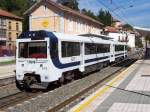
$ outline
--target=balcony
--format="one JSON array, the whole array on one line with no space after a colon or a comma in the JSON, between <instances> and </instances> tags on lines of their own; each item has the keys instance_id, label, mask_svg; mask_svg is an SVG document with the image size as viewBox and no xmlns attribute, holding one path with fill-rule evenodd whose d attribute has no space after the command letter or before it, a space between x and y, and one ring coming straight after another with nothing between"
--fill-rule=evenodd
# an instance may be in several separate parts
<instances>
[{"instance_id":1,"label":"balcony","mask_svg":"<svg viewBox=\"0 0 150 112\"><path fill-rule=\"evenodd\" d=\"M7 26L5 25L0 25L0 29L7 29Z\"/></svg>"},{"instance_id":2,"label":"balcony","mask_svg":"<svg viewBox=\"0 0 150 112\"><path fill-rule=\"evenodd\" d=\"M0 36L0 41L6 41L8 39L5 37Z\"/></svg>"}]
</instances>

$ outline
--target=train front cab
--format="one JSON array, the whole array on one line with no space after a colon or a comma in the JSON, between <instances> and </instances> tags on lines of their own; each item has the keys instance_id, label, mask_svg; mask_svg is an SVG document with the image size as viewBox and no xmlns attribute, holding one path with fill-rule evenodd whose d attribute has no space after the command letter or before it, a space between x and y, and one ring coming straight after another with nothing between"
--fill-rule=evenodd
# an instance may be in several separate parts
<instances>
[{"instance_id":1,"label":"train front cab","mask_svg":"<svg viewBox=\"0 0 150 112\"><path fill-rule=\"evenodd\" d=\"M50 67L52 67L50 64L50 57L49 42L49 38L43 37L43 39L39 40L35 40L31 38L21 39L17 39L16 60L16 85L20 90L29 89L30 89L32 84L33 88L38 88L38 87L43 89L47 88L48 85L51 79L50 78L49 72L50 74L53 68Z\"/></svg>"}]
</instances>

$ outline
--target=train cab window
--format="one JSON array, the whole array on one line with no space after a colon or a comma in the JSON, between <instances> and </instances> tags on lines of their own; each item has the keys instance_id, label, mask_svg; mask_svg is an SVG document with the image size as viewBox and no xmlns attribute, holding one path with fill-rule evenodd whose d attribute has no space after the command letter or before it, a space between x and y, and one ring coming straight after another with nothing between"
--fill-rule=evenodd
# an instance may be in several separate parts
<instances>
[{"instance_id":1,"label":"train cab window","mask_svg":"<svg viewBox=\"0 0 150 112\"><path fill-rule=\"evenodd\" d=\"M61 49L62 57L68 57L75 56L79 56L80 54L80 43L78 42L72 42L62 41L61 45Z\"/></svg>"},{"instance_id":2,"label":"train cab window","mask_svg":"<svg viewBox=\"0 0 150 112\"><path fill-rule=\"evenodd\" d=\"M47 46L46 42L23 42L19 43L19 58L47 58Z\"/></svg>"}]
</instances>

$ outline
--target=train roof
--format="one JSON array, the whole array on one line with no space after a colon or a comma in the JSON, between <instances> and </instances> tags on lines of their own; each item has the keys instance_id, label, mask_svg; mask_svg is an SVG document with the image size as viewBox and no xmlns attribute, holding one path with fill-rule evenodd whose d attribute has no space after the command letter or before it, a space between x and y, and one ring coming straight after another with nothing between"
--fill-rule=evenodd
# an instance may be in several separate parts
<instances>
[{"instance_id":1,"label":"train roof","mask_svg":"<svg viewBox=\"0 0 150 112\"><path fill-rule=\"evenodd\" d=\"M71 41L84 42L91 42L91 41L95 43L96 42L112 43L113 42L117 44L124 44L119 42L115 42L111 40L110 41L110 37L102 35L97 35L99 36L91 34L87 35L87 34L83 36L84 35L78 35L80 36L67 34L62 33L50 32L42 30L39 31L30 31L24 32L17 38L20 39L27 39L31 38L31 40L36 40L45 39L43 38L54 36L61 40L67 41Z\"/></svg>"},{"instance_id":2,"label":"train roof","mask_svg":"<svg viewBox=\"0 0 150 112\"><path fill-rule=\"evenodd\" d=\"M109 40L114 39L110 37L105 35L99 35L93 34L87 33L89 34L82 34L78 36L92 37L96 37L100 38L104 40Z\"/></svg>"}]
</instances>

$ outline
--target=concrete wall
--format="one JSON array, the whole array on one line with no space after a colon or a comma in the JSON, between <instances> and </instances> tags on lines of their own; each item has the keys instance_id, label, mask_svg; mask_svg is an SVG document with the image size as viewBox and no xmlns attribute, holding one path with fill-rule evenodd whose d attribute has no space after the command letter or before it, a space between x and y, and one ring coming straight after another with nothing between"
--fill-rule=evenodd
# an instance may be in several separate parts
<instances>
[{"instance_id":1,"label":"concrete wall","mask_svg":"<svg viewBox=\"0 0 150 112\"><path fill-rule=\"evenodd\" d=\"M31 31L38 30L44 30L60 32L70 34L83 34L87 33L100 34L102 30L100 25L97 25L97 24L90 21L86 19L84 19L78 16L72 15L74 14L63 12L62 10L55 8L57 7L52 6L46 7L48 6L42 5L33 12L31 14L29 18L30 18L30 29Z\"/></svg>"},{"instance_id":2,"label":"concrete wall","mask_svg":"<svg viewBox=\"0 0 150 112\"><path fill-rule=\"evenodd\" d=\"M126 33L128 34L124 33L109 33L108 35L113 38L114 41L125 41L127 35L128 39L128 42L127 43L129 47L134 48L135 48L135 34Z\"/></svg>"},{"instance_id":3,"label":"concrete wall","mask_svg":"<svg viewBox=\"0 0 150 112\"><path fill-rule=\"evenodd\" d=\"M9 57L0 57L0 62L4 62L11 61L15 60L15 57L13 56Z\"/></svg>"}]
</instances>

